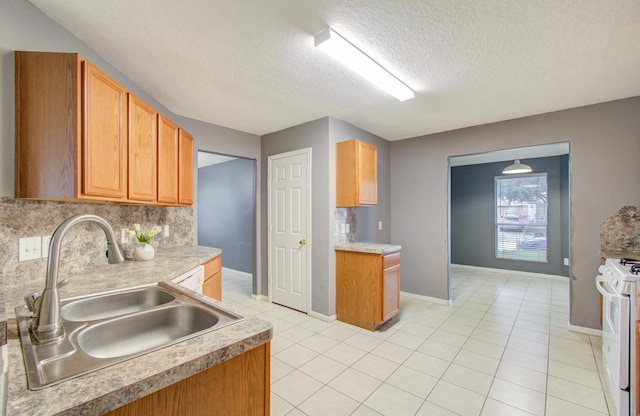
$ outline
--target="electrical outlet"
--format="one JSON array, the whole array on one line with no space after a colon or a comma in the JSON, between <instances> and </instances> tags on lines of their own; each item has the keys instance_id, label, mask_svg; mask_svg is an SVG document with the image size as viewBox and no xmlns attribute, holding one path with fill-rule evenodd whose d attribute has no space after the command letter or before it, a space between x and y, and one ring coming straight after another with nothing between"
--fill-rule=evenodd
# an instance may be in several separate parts
<instances>
[{"instance_id":1,"label":"electrical outlet","mask_svg":"<svg viewBox=\"0 0 640 416\"><path fill-rule=\"evenodd\" d=\"M127 235L127 234L129 230L125 228L121 230L121 244L128 244L129 242L129 238Z\"/></svg>"},{"instance_id":2,"label":"electrical outlet","mask_svg":"<svg viewBox=\"0 0 640 416\"><path fill-rule=\"evenodd\" d=\"M346 232L346 226L345 224L341 224L340 227L342 235L343 234L347 233Z\"/></svg>"},{"instance_id":3,"label":"electrical outlet","mask_svg":"<svg viewBox=\"0 0 640 416\"><path fill-rule=\"evenodd\" d=\"M350 224L347 223L345 226L345 231L346 233L350 233Z\"/></svg>"},{"instance_id":4,"label":"electrical outlet","mask_svg":"<svg viewBox=\"0 0 640 416\"><path fill-rule=\"evenodd\" d=\"M382 221L379 221L378 224L378 229L379 231L383 229L383 225Z\"/></svg>"},{"instance_id":5,"label":"electrical outlet","mask_svg":"<svg viewBox=\"0 0 640 416\"><path fill-rule=\"evenodd\" d=\"M564 258L564 266L569 266L570 262L569 263L569 258Z\"/></svg>"},{"instance_id":6,"label":"electrical outlet","mask_svg":"<svg viewBox=\"0 0 640 416\"><path fill-rule=\"evenodd\" d=\"M164 237L169 237L170 235L169 225L164 225L164 229L163 234Z\"/></svg>"},{"instance_id":7,"label":"electrical outlet","mask_svg":"<svg viewBox=\"0 0 640 416\"><path fill-rule=\"evenodd\" d=\"M42 236L41 239L42 239L41 248L41 256L42 258L46 258L48 257L49 249L51 238L51 236Z\"/></svg>"},{"instance_id":8,"label":"electrical outlet","mask_svg":"<svg viewBox=\"0 0 640 416\"><path fill-rule=\"evenodd\" d=\"M28 260L37 259L41 257L41 243L42 239L38 236L39 237L35 237L19 238L19 260L20 262Z\"/></svg>"}]
</instances>

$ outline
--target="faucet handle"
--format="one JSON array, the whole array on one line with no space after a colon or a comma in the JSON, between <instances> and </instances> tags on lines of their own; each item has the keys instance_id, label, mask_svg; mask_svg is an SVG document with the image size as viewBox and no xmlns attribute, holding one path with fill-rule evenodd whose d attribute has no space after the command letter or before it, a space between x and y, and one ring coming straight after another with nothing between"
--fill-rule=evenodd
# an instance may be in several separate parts
<instances>
[{"instance_id":1,"label":"faucet handle","mask_svg":"<svg viewBox=\"0 0 640 416\"><path fill-rule=\"evenodd\" d=\"M29 310L30 311L35 313L37 309L37 307L36 303L39 297L39 296L38 292L34 292L24 297L24 300Z\"/></svg>"}]
</instances>

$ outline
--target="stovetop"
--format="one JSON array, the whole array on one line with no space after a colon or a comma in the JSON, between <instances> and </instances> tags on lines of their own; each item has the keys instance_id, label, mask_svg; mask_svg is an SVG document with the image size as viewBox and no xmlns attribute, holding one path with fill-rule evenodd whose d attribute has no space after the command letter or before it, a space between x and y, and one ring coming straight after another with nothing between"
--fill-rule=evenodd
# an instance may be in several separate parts
<instances>
[{"instance_id":1,"label":"stovetop","mask_svg":"<svg viewBox=\"0 0 640 416\"><path fill-rule=\"evenodd\" d=\"M600 269L604 281L621 294L626 295L630 295L634 290L635 283L640 281L640 275L631 271L634 270L640 269L640 260L630 259L607 259L604 267L602 265Z\"/></svg>"}]
</instances>

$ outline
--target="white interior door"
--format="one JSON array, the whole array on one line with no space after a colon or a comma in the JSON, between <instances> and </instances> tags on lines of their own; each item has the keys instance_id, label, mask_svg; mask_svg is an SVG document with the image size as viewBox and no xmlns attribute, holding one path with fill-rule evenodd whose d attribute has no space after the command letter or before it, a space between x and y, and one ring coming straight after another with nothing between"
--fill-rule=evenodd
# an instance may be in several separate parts
<instances>
[{"instance_id":1,"label":"white interior door","mask_svg":"<svg viewBox=\"0 0 640 416\"><path fill-rule=\"evenodd\" d=\"M310 223L310 182L311 148L294 151L268 157L269 181L269 214L269 296L271 301L303 312L308 312L310 303L310 254L311 246Z\"/></svg>"}]
</instances>

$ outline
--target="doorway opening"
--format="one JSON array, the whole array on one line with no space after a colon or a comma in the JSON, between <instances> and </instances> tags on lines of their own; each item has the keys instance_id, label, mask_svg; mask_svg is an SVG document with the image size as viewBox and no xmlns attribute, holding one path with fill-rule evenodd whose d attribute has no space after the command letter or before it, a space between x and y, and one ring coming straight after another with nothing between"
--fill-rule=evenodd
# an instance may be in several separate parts
<instances>
[{"instance_id":1,"label":"doorway opening","mask_svg":"<svg viewBox=\"0 0 640 416\"><path fill-rule=\"evenodd\" d=\"M197 201L197 236L199 245L222 249L223 300L225 287L231 286L233 290L246 296L254 296L257 292L256 263L256 174L256 160L219 154L198 150Z\"/></svg>"},{"instance_id":2,"label":"doorway opening","mask_svg":"<svg viewBox=\"0 0 640 416\"><path fill-rule=\"evenodd\" d=\"M570 273L570 219L569 142L510 149L486 153L449 157L449 193L448 234L449 298L452 299L451 265L489 272L514 271L536 275L561 276L568 277ZM525 179L533 175L544 175L548 180L548 188L534 199L539 202L542 198L545 202L544 210L528 196L534 191ZM533 173L519 175L503 175L503 169L515 160L519 159L524 163L533 167ZM496 190L496 181L517 176L523 179L515 182L524 184L518 189L509 188L506 196ZM540 247L544 247L545 261L533 261L527 256L517 256L518 253L539 254ZM539 232L543 221L545 232Z\"/></svg>"}]
</instances>

